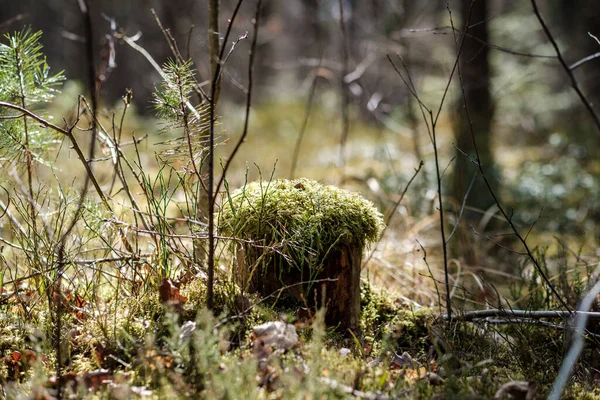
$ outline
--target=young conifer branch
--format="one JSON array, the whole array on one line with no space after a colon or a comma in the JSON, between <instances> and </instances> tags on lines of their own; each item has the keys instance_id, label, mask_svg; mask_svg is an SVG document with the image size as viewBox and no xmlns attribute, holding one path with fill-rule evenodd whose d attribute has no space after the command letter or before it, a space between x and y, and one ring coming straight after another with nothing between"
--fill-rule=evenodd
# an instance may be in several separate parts
<instances>
[{"instance_id":1,"label":"young conifer branch","mask_svg":"<svg viewBox=\"0 0 600 400\"><path fill-rule=\"evenodd\" d=\"M0 101L0 107L10 108L21 112L28 117L35 120L43 126L51 129L67 137L72 144L73 148L86 171L86 176L88 176L103 204L112 214L113 212L112 208L110 205L107 198L101 188L81 148L76 140L72 131L75 127L75 124L66 129L56 125L25 108L8 102Z\"/></svg>"}]
</instances>

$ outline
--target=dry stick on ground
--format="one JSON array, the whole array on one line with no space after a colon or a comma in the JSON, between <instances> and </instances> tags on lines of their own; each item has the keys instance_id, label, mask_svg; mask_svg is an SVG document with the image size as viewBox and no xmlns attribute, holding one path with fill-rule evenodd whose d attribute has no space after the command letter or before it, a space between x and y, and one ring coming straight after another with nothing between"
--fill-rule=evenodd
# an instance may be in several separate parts
<instances>
[{"instance_id":1,"label":"dry stick on ground","mask_svg":"<svg viewBox=\"0 0 600 400\"><path fill-rule=\"evenodd\" d=\"M214 266L215 244L214 219L215 194L214 191L214 155L215 133L215 108L217 100L217 86L220 81L223 57L229 36L233 25L243 0L239 0L234 10L230 19L220 52L212 77L211 84L211 92L209 100L209 146L208 169L208 197L209 201L208 208L208 248L207 295L207 308L212 310L214 306Z\"/></svg>"},{"instance_id":2,"label":"dry stick on ground","mask_svg":"<svg viewBox=\"0 0 600 400\"><path fill-rule=\"evenodd\" d=\"M524 310L489 309L491 310L478 310L448 315L444 314L441 318L448 320L453 320L472 321L492 317L515 318L521 318L540 319L544 318L549 319L558 318L563 319L571 317L573 314L578 315L584 315L587 317L595 319L600 319L600 312L574 311L564 311L542 310L538 311Z\"/></svg>"},{"instance_id":3,"label":"dry stick on ground","mask_svg":"<svg viewBox=\"0 0 600 400\"><path fill-rule=\"evenodd\" d=\"M348 74L350 53L346 27L345 24L345 17L343 4L343 0L338 0L338 4L340 13L340 18L339 22L342 39L342 67L340 81L341 106L342 126L342 130L340 140L340 166L344 169L346 160L346 146L350 128L349 109L349 95L345 80L346 75Z\"/></svg>"},{"instance_id":4,"label":"dry stick on ground","mask_svg":"<svg viewBox=\"0 0 600 400\"><path fill-rule=\"evenodd\" d=\"M470 116L461 73L460 65L457 66L460 87L462 94L463 102L463 106L466 116L471 134L472 142L475 153L475 162L479 170L479 172L495 204L515 235L522 244L528 257L529 257L537 271L557 299L566 310L570 312L571 309L560 295L552 284L530 249L525 238L519 232L512 219L506 212L502 206L484 171L477 144L472 120ZM450 9L448 9L453 30L455 33L454 25ZM460 46L464 43L464 35ZM458 53L457 58L461 55Z\"/></svg>"},{"instance_id":5,"label":"dry stick on ground","mask_svg":"<svg viewBox=\"0 0 600 400\"><path fill-rule=\"evenodd\" d=\"M592 306L600 292L600 281L597 281L593 288L588 292L582 301L576 313L576 325L573 334L572 344L562 364L548 399L553 400L559 400L562 392L568 381L572 371L579 357L584 345L584 334L588 319L598 313L591 313L587 312ZM600 263L594 274L597 279L600 268Z\"/></svg>"},{"instance_id":6,"label":"dry stick on ground","mask_svg":"<svg viewBox=\"0 0 600 400\"><path fill-rule=\"evenodd\" d=\"M598 134L600 135L600 118L581 90L573 73L572 70L565 61L555 40L540 13L535 0L531 0L533 11L546 35L554 48L560 63L570 80L572 88L574 89L581 101L592 117L598 130Z\"/></svg>"},{"instance_id":7,"label":"dry stick on ground","mask_svg":"<svg viewBox=\"0 0 600 400\"><path fill-rule=\"evenodd\" d=\"M254 62L257 45L258 32L260 23L260 15L262 4L262 0L258 0L257 2L255 14L253 22L254 30L251 46L249 52L248 75L248 82L246 104L243 130L241 135L229 157L225 165L221 176L215 188L213 202L215 202L221 186L226 178L227 172L232 162L246 138L248 130L251 106L253 80Z\"/></svg>"}]
</instances>

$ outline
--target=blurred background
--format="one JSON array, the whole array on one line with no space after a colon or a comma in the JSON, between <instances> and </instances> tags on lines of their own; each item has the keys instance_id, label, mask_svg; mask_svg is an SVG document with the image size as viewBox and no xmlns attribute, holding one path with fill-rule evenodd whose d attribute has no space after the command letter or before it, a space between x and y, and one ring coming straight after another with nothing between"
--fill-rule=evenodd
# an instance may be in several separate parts
<instances>
[{"instance_id":1,"label":"blurred background","mask_svg":"<svg viewBox=\"0 0 600 400\"><path fill-rule=\"evenodd\" d=\"M303 176L356 190L375 202L385 214L390 226L383 241L373 251L374 279L396 284L404 293L424 303L432 301L432 291L418 289L428 275L420 245L428 249L428 260L436 270L441 264L436 174L431 122L441 110L435 128L449 232L461 221L450 243L451 261L457 282L467 269L484 297L487 290L477 279L478 274L518 279L526 265L505 247L518 247L473 162L474 150L465 99L484 170L502 205L519 228L538 249L561 247L594 260L599 255L600 190L599 134L595 121L571 87L571 82L527 0L470 1L298 0L294 1L264 1L254 71L252 111L248 136L227 177L232 188L240 186L246 179ZM151 96L161 77L144 56L123 41L114 39L114 32L134 38L161 66L173 55L156 19L171 33L182 55L193 60L199 82L208 90L209 68L206 0L99 0L92 3L97 66L101 71L113 51L115 65L106 72L101 88L101 111L108 120L123 107L121 100L127 89L132 89L134 110L127 115L127 131L149 136L142 146L151 161L160 141L161 122L155 119ZM0 30L4 35L28 26L41 31L48 62L55 72L64 69L67 80L51 114L68 116L73 113L87 72L82 18L76 0L0 0ZM577 63L600 50L600 2L586 0L557 0L540 4L540 10L574 77L594 109L600 98L600 58ZM242 132L248 79L248 55L256 2L244 1L233 26L230 43L239 40L226 63L218 112L220 119L218 156L225 161ZM237 1L221 1L221 38ZM400 205L396 204L421 161L425 162ZM458 67L449 83L463 39ZM420 100L433 114L420 107Z\"/></svg>"}]
</instances>

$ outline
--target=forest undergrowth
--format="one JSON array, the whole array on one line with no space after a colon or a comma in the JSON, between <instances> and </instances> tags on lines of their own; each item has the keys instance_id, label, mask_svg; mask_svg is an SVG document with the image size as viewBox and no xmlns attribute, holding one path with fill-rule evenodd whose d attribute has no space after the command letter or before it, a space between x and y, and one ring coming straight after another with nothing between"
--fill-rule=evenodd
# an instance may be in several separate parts
<instances>
[{"instance_id":1,"label":"forest undergrowth","mask_svg":"<svg viewBox=\"0 0 600 400\"><path fill-rule=\"evenodd\" d=\"M296 170L290 157L278 161L270 159L289 126L277 118L300 119L304 108L297 102L264 105L254 110L255 118L249 122L250 91L244 120L215 116L214 92L209 103L193 104L199 90L192 64L176 56L161 69L163 80L156 87L153 102L159 132L141 132L134 128L140 117L131 110L131 91L125 92L122 103L113 109L104 108L98 92L69 99L59 93L64 75L50 73L39 40L41 34L26 29L5 38L0 48L0 244L0 380L3 398L51 399L56 398L217 398L300 399L335 398L384 399L544 398L550 394L567 351L585 335L585 343L563 398L599 398L597 313L584 334L570 312L577 309L597 277L598 254L586 254L595 244L582 241L581 215L597 213L593 199L598 189L590 173L575 174L579 181L569 180L575 167L566 158L552 168L541 157L519 173L507 168L507 202L519 202L527 210L502 219L501 205L477 212L478 226L458 228L464 209L460 202L443 199L443 163L450 157L437 151L451 144L435 136L450 129L448 121L422 105L433 146L424 151L425 164L412 153L396 165L401 174L387 167L394 154L411 153L357 118L351 121L363 131L349 143L343 168L336 162L338 143L325 143L322 133L334 117L337 104L315 111ZM347 333L325 324L324 312L301 304L277 303L281 292L265 297L246 292L235 278L239 245L262 247L286 255L273 243L244 242L218 224L224 208L231 204L234 189L265 185L290 172L361 192L382 212L385 225L368 233L373 242L363 254L360 327ZM539 217L536 207L545 195L565 200L573 187L585 186L584 202L571 198L564 216ZM264 147L264 158L246 167L251 158L242 144L247 132L275 132L247 137L253 148ZM310 259L320 247L301 240L288 244L303 258ZM208 169L208 158L216 156L219 174ZM546 146L562 147L561 137L553 137ZM242 131L242 140L236 142L227 132ZM550 237L559 228L566 235ZM515 236L505 232L515 227Z\"/></svg>"}]
</instances>

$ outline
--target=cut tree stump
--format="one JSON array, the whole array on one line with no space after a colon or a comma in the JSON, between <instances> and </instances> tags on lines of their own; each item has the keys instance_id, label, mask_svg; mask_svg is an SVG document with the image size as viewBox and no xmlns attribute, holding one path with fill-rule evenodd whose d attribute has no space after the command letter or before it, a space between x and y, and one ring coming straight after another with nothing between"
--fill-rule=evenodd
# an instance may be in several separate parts
<instances>
[{"instance_id":1,"label":"cut tree stump","mask_svg":"<svg viewBox=\"0 0 600 400\"><path fill-rule=\"evenodd\" d=\"M325 320L330 327L335 327L346 334L350 329L356 333L359 327L360 299L360 276L362 252L366 245L377 241L383 229L383 217L371 202L352 192L304 178L293 180L282 179L249 183L229 195L218 216L219 234L233 238L233 248L237 250L237 263L236 279L241 288L274 299L280 307L308 305L313 311L321 307L326 307Z\"/></svg>"},{"instance_id":2,"label":"cut tree stump","mask_svg":"<svg viewBox=\"0 0 600 400\"><path fill-rule=\"evenodd\" d=\"M343 332L350 330L356 332L359 326L360 302L360 278L362 255L363 249L344 245L339 248L331 250L320 270L312 272L289 266L281 256L260 257L255 248L247 249L238 248L237 283L251 292L256 292L263 296L286 298L292 297L300 304L305 303L315 312L317 308L326 307L325 320L326 324L331 327L336 327ZM266 258L268 262L260 262ZM323 282L319 280L328 280Z\"/></svg>"}]
</instances>

